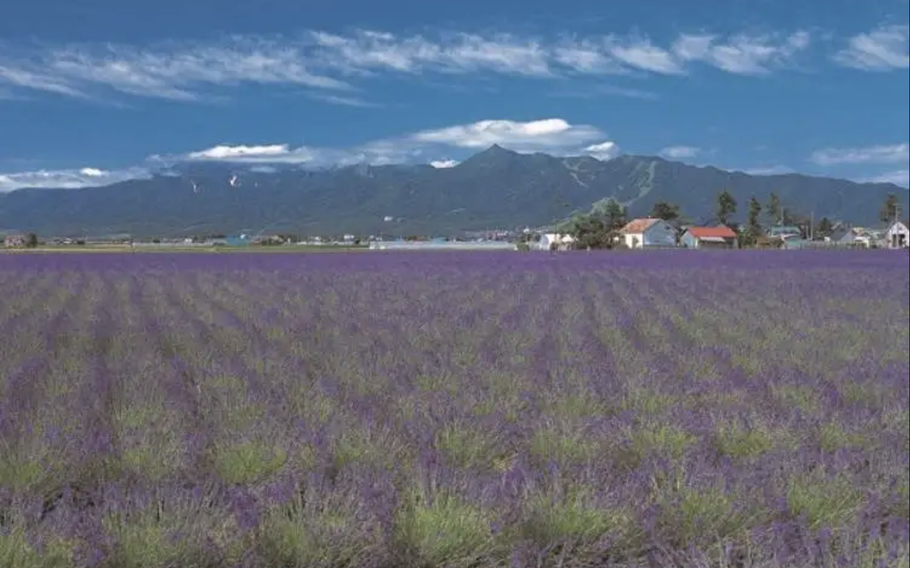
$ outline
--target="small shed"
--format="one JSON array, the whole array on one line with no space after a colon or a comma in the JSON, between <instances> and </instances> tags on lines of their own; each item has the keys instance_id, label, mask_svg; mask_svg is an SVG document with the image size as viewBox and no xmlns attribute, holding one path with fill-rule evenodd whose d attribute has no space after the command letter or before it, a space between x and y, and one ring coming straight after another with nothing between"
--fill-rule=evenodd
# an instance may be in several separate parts
<instances>
[{"instance_id":1,"label":"small shed","mask_svg":"<svg viewBox=\"0 0 910 568\"><path fill-rule=\"evenodd\" d=\"M536 244L536 248L539 250L567 250L576 241L571 235L556 233L546 233L541 235L540 239Z\"/></svg>"},{"instance_id":2,"label":"small shed","mask_svg":"<svg viewBox=\"0 0 910 568\"><path fill-rule=\"evenodd\" d=\"M842 228L834 231L824 239L825 241L835 246L853 246L857 244L857 234L852 228Z\"/></svg>"},{"instance_id":3,"label":"small shed","mask_svg":"<svg viewBox=\"0 0 910 568\"><path fill-rule=\"evenodd\" d=\"M779 225L768 228L767 235L770 237L775 237L784 239L795 236L801 236L802 232L799 227L788 225Z\"/></svg>"},{"instance_id":4,"label":"small shed","mask_svg":"<svg viewBox=\"0 0 910 568\"><path fill-rule=\"evenodd\" d=\"M17 233L5 235L4 240L4 244L5 248L20 248L25 247L27 243L27 239L25 235Z\"/></svg>"},{"instance_id":5,"label":"small shed","mask_svg":"<svg viewBox=\"0 0 910 568\"><path fill-rule=\"evenodd\" d=\"M897 249L910 247L910 230L906 224L900 221L894 221L887 229L884 233L884 242L886 248Z\"/></svg>"},{"instance_id":6,"label":"small shed","mask_svg":"<svg viewBox=\"0 0 910 568\"><path fill-rule=\"evenodd\" d=\"M737 234L731 228L722 225L715 227L691 227L687 229L681 238L681 242L684 247L693 249L714 248L730 249L736 247Z\"/></svg>"},{"instance_id":7,"label":"small shed","mask_svg":"<svg viewBox=\"0 0 910 568\"><path fill-rule=\"evenodd\" d=\"M224 244L227 246L237 247L248 246L252 244L253 240L246 235L241 235L237 236L229 236L224 239Z\"/></svg>"}]
</instances>

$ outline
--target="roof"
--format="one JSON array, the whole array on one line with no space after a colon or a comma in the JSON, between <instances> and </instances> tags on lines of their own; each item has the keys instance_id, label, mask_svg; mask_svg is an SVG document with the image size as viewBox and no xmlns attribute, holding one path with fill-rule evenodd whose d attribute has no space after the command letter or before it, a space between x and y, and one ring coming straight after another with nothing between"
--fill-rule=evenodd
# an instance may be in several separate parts
<instances>
[{"instance_id":1,"label":"roof","mask_svg":"<svg viewBox=\"0 0 910 568\"><path fill-rule=\"evenodd\" d=\"M736 238L736 234L733 230L726 226L720 226L716 227L692 227L687 230L692 236L700 239L713 238L719 238L723 239L732 238Z\"/></svg>"},{"instance_id":2,"label":"roof","mask_svg":"<svg viewBox=\"0 0 910 568\"><path fill-rule=\"evenodd\" d=\"M708 242L712 242L723 243L727 242L727 238L718 236L707 236L705 237L698 237L700 241Z\"/></svg>"},{"instance_id":3,"label":"roof","mask_svg":"<svg viewBox=\"0 0 910 568\"><path fill-rule=\"evenodd\" d=\"M776 236L784 234L800 234L801 232L799 228L795 226L784 226L780 225L778 226L774 226L769 228L768 233L769 235Z\"/></svg>"},{"instance_id":4,"label":"roof","mask_svg":"<svg viewBox=\"0 0 910 568\"><path fill-rule=\"evenodd\" d=\"M829 237L832 241L840 241L848 237L854 237L855 235L852 229L837 229L830 234Z\"/></svg>"},{"instance_id":5,"label":"roof","mask_svg":"<svg viewBox=\"0 0 910 568\"><path fill-rule=\"evenodd\" d=\"M621 233L628 234L632 234L643 233L660 220L659 218L638 218L640 219L635 219L626 224L620 231Z\"/></svg>"}]
</instances>

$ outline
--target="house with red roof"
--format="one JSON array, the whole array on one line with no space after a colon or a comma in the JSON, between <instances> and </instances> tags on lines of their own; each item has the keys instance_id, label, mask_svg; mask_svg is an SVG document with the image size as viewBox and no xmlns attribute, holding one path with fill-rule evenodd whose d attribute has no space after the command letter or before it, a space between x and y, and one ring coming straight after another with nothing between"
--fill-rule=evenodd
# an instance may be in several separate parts
<instances>
[{"instance_id":1,"label":"house with red roof","mask_svg":"<svg viewBox=\"0 0 910 568\"><path fill-rule=\"evenodd\" d=\"M680 240L683 247L696 249L705 248L723 248L727 249L736 247L737 239L737 235L733 230L726 226L721 225L716 227L690 227L685 231Z\"/></svg>"},{"instance_id":2,"label":"house with red roof","mask_svg":"<svg viewBox=\"0 0 910 568\"><path fill-rule=\"evenodd\" d=\"M623 244L630 248L677 247L677 233L675 228L665 220L657 218L639 218L629 222L619 231Z\"/></svg>"}]
</instances>

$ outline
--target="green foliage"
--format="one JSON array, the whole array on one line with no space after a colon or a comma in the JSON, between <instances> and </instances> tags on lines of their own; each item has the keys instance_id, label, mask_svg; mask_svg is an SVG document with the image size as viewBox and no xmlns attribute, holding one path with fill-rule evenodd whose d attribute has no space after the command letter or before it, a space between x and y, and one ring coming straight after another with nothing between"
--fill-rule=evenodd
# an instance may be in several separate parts
<instances>
[{"instance_id":1,"label":"green foliage","mask_svg":"<svg viewBox=\"0 0 910 568\"><path fill-rule=\"evenodd\" d=\"M649 217L658 218L670 222L676 221L681 217L680 206L664 201L659 201L654 204Z\"/></svg>"},{"instance_id":2,"label":"green foliage","mask_svg":"<svg viewBox=\"0 0 910 568\"><path fill-rule=\"evenodd\" d=\"M696 436L682 429L666 424L654 423L645 425L634 430L631 435L634 447L641 456L653 452L658 453L678 460L686 450L697 442Z\"/></svg>"},{"instance_id":3,"label":"green foliage","mask_svg":"<svg viewBox=\"0 0 910 568\"><path fill-rule=\"evenodd\" d=\"M762 234L760 218L762 207L758 199L752 196L749 201L747 222L746 225L746 230L744 234L743 244L749 246L753 246Z\"/></svg>"},{"instance_id":4,"label":"green foliage","mask_svg":"<svg viewBox=\"0 0 910 568\"><path fill-rule=\"evenodd\" d=\"M848 478L840 475L832 479L828 479L819 474L796 476L790 479L787 495L787 503L792 514L805 517L810 527L816 529L824 527L833 528L849 526L856 519L865 501L862 490Z\"/></svg>"},{"instance_id":5,"label":"green foliage","mask_svg":"<svg viewBox=\"0 0 910 568\"><path fill-rule=\"evenodd\" d=\"M715 435L715 444L720 452L735 459L745 459L758 457L773 448L774 443L770 435L761 429L748 429L733 425L721 425Z\"/></svg>"},{"instance_id":6,"label":"green foliage","mask_svg":"<svg viewBox=\"0 0 910 568\"><path fill-rule=\"evenodd\" d=\"M384 553L379 536L379 531L358 532L352 530L352 514L344 504L333 506L325 504L319 508L311 507L299 496L288 505L276 508L268 512L257 540L257 546L267 566L283 566L323 568L357 568L363 565L367 559Z\"/></svg>"},{"instance_id":7,"label":"green foliage","mask_svg":"<svg viewBox=\"0 0 910 568\"><path fill-rule=\"evenodd\" d=\"M593 502L591 492L583 487L569 487L565 495L540 494L534 497L525 506L526 520L520 528L521 535L543 546L551 546L555 544L582 546L608 535L615 537L622 536L628 538L634 529L634 520L627 512L619 508L613 509Z\"/></svg>"},{"instance_id":8,"label":"green foliage","mask_svg":"<svg viewBox=\"0 0 910 568\"><path fill-rule=\"evenodd\" d=\"M440 566L464 568L480 565L483 558L495 552L498 547L491 530L491 518L479 507L469 504L447 492L439 491L430 496L426 495L424 490L414 487L405 496L396 518L396 538L415 556L428 566Z\"/></svg>"},{"instance_id":9,"label":"green foliage","mask_svg":"<svg viewBox=\"0 0 910 568\"><path fill-rule=\"evenodd\" d=\"M439 431L436 436L436 447L442 451L450 463L458 467L472 467L489 468L499 456L496 451L495 439L488 433L467 425L459 425L449 424Z\"/></svg>"},{"instance_id":10,"label":"green foliage","mask_svg":"<svg viewBox=\"0 0 910 568\"><path fill-rule=\"evenodd\" d=\"M530 442L530 453L544 463L552 459L563 464L575 464L584 463L593 459L600 454L602 446L597 440L585 435L581 431L573 430L566 426L549 425L537 429Z\"/></svg>"},{"instance_id":11,"label":"green foliage","mask_svg":"<svg viewBox=\"0 0 910 568\"><path fill-rule=\"evenodd\" d=\"M273 448L260 441L248 441L219 446L213 452L213 458L214 466L223 480L230 484L247 484L265 479L277 472L283 466L287 459L286 452L281 448Z\"/></svg>"},{"instance_id":12,"label":"green foliage","mask_svg":"<svg viewBox=\"0 0 910 568\"><path fill-rule=\"evenodd\" d=\"M786 224L786 220L783 216L783 206L779 197L775 192L771 192L766 209L769 225L776 225L780 223Z\"/></svg>"},{"instance_id":13,"label":"green foliage","mask_svg":"<svg viewBox=\"0 0 910 568\"><path fill-rule=\"evenodd\" d=\"M848 431L844 426L835 421L827 421L820 426L818 432L818 439L820 447L825 451L832 452L841 449L862 447L868 441L866 437L860 433L852 432Z\"/></svg>"},{"instance_id":14,"label":"green foliage","mask_svg":"<svg viewBox=\"0 0 910 568\"><path fill-rule=\"evenodd\" d=\"M667 538L683 549L692 546L706 547L719 542L744 541L749 529L767 520L761 510L753 510L743 507L736 508L736 497L719 486L700 488L691 487L681 483L672 483L660 487L656 500L663 506L660 524Z\"/></svg>"},{"instance_id":15,"label":"green foliage","mask_svg":"<svg viewBox=\"0 0 910 568\"><path fill-rule=\"evenodd\" d=\"M817 224L814 232L817 237L827 237L833 233L833 224L831 220L827 217L822 217Z\"/></svg>"},{"instance_id":16,"label":"green foliage","mask_svg":"<svg viewBox=\"0 0 910 568\"><path fill-rule=\"evenodd\" d=\"M733 215L735 215L737 208L737 201L729 191L730 190L725 190L718 194L715 215L719 223L725 225L729 224Z\"/></svg>"},{"instance_id":17,"label":"green foliage","mask_svg":"<svg viewBox=\"0 0 910 568\"><path fill-rule=\"evenodd\" d=\"M10 530L0 531L0 566L12 568L76 568L72 552L75 544L62 540L52 540L44 545L43 550L39 551L30 545L25 530L20 527L14 527Z\"/></svg>"},{"instance_id":18,"label":"green foliage","mask_svg":"<svg viewBox=\"0 0 910 568\"><path fill-rule=\"evenodd\" d=\"M890 223L897 219L899 214L900 204L896 194L890 192L887 196L879 214L879 220L884 223Z\"/></svg>"}]
</instances>

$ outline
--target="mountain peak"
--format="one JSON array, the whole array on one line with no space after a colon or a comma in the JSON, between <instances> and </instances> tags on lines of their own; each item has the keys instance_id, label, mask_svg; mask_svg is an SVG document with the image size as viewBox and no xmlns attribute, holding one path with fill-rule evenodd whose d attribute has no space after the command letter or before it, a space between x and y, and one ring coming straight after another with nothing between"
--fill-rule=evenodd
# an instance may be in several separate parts
<instances>
[{"instance_id":1,"label":"mountain peak","mask_svg":"<svg viewBox=\"0 0 910 568\"><path fill-rule=\"evenodd\" d=\"M477 153L463 161L462 165L468 164L481 165L487 166L518 156L518 153L502 147L496 143L486 149Z\"/></svg>"},{"instance_id":2,"label":"mountain peak","mask_svg":"<svg viewBox=\"0 0 910 568\"><path fill-rule=\"evenodd\" d=\"M505 148L504 148L498 144L494 143L488 148L476 155L500 156L501 155L513 155L517 153L513 151Z\"/></svg>"}]
</instances>

